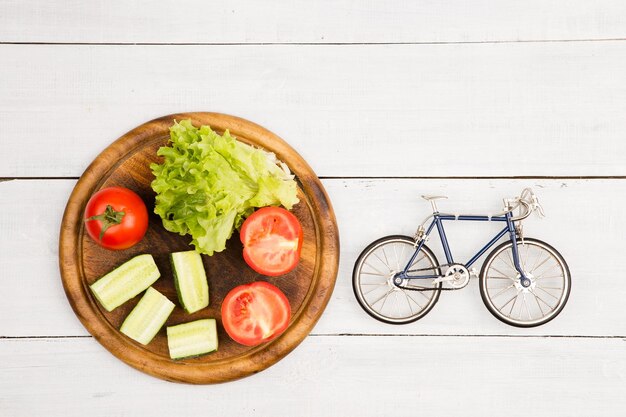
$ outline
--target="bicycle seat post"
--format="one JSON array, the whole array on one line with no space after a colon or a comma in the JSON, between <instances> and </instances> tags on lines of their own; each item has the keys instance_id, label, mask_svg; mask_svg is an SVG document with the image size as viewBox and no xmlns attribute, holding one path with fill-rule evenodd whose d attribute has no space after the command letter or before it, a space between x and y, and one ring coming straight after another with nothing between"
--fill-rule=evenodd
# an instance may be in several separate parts
<instances>
[{"instance_id":1,"label":"bicycle seat post","mask_svg":"<svg viewBox=\"0 0 626 417\"><path fill-rule=\"evenodd\" d=\"M429 201L432 207L433 213L438 213L438 209L436 204L436 200L441 199L448 199L446 198L448 197L444 196L423 195L422 194L422 198L427 201Z\"/></svg>"}]
</instances>

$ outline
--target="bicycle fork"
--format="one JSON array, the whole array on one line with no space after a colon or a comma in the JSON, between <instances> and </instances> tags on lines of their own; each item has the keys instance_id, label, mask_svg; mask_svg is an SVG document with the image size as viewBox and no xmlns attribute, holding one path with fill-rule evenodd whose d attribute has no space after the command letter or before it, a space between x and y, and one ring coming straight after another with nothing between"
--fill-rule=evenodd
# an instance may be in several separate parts
<instances>
[{"instance_id":1,"label":"bicycle fork","mask_svg":"<svg viewBox=\"0 0 626 417\"><path fill-rule=\"evenodd\" d=\"M510 212L506 214L509 235L512 242L512 251L513 263L515 268L520 275L520 284L525 288L531 286L531 281L526 275L521 265L517 243L517 235L514 223L511 219L512 216ZM523 242L523 236L521 236L522 240Z\"/></svg>"}]
</instances>

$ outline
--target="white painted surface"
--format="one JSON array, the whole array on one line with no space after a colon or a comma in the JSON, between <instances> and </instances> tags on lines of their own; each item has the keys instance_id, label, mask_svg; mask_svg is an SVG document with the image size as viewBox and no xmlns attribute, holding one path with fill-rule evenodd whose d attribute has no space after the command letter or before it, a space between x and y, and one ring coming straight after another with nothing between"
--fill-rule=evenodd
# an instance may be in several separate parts
<instances>
[{"instance_id":1,"label":"white painted surface","mask_svg":"<svg viewBox=\"0 0 626 417\"><path fill-rule=\"evenodd\" d=\"M239 0L222 3L199 0L181 1L172 0L110 1L102 0L86 2L78 0L55 1L37 0L3 0L0 4L0 40L16 42L176 43L324 43L351 42L361 43L382 42L465 42L564 39L593 39L624 38L626 34L626 4L621 0L568 1L565 8L563 1L547 0L530 0L522 2L511 0L494 1L485 0L417 1L403 0L381 1L331 0L255 1Z\"/></svg>"},{"instance_id":2,"label":"white painted surface","mask_svg":"<svg viewBox=\"0 0 626 417\"><path fill-rule=\"evenodd\" d=\"M625 37L626 5L623 1L381 2L253 2L241 0L226 5L203 2L57 2L0 0L0 91L0 177L39 177L43 179L0 182L0 280L4 294L0 312L0 416L93 416L180 415L315 416L338 415L623 416L626 410L623 388L626 376L624 291L619 280L624 250L626 181L608 176L626 176L626 81L625 41L599 41ZM218 111L246 117L271 129L291 143L311 164L323 180L335 206L343 244L336 292L311 337L275 366L255 376L233 383L204 387L171 384L140 374L115 359L87 335L68 305L61 287L57 262L58 230L63 207L76 180L49 177L77 177L104 146L138 124L166 113L197 110ZM536 189L549 215L546 220L529 219L525 232L554 244L571 264L573 286L570 301L557 320L536 329L512 329L494 319L482 305L475 281L459 292L443 294L433 312L414 324L397 327L380 324L361 311L352 294L349 274L359 251L371 240L390 233L411 234L429 209L416 196L427 192L448 194L451 199L440 207L456 211L498 211L501 197L514 195L528 184ZM495 228L451 225L448 229L455 253L461 260ZM252 45L10 45L15 42L74 43L246 43ZM493 179L504 176L602 177L594 179ZM466 179L345 179L351 177L470 177ZM258 45L266 43L366 43L362 45ZM368 45L369 43L453 43L442 45Z\"/></svg>"},{"instance_id":3,"label":"white painted surface","mask_svg":"<svg viewBox=\"0 0 626 417\"><path fill-rule=\"evenodd\" d=\"M5 415L15 417L39 415L116 416L160 415L164 416L251 415L284 417L337 416L428 416L439 417L460 416L509 417L550 416L587 417L621 416L626 408L626 398L623 394L626 375L625 342L620 339L476 338L424 337L348 337L334 336L308 338L284 360L263 372L243 380L212 386L193 386L168 383L143 375L115 359L92 339L0 340L0 401Z\"/></svg>"},{"instance_id":4,"label":"white painted surface","mask_svg":"<svg viewBox=\"0 0 626 417\"><path fill-rule=\"evenodd\" d=\"M162 115L184 111L217 111L247 118L265 126L290 142L311 164L320 176L395 176L626 175L623 157L626 153L624 105L626 98L624 41L602 42L424 45L371 45L175 46L0 45L0 136L4 143L0 176L79 176L94 157L112 141L140 123Z\"/></svg>"},{"instance_id":5,"label":"white painted surface","mask_svg":"<svg viewBox=\"0 0 626 417\"><path fill-rule=\"evenodd\" d=\"M626 222L621 206L614 204L616 195L626 195L626 180L474 180L470 189L467 180L348 180L330 179L323 181L333 203L340 231L341 249L340 268L334 293L327 310L314 330L314 334L412 334L625 336L626 308L626 288L612 284L610 278L619 270L626 253L623 238ZM356 303L351 286L351 272L357 256L366 245L377 238L392 234L413 235L418 224L430 213L430 206L417 196L428 193L449 195L451 199L438 205L453 212L496 213L501 209L501 198L517 195L524 186L533 186L548 214L546 219L531 218L524 223L525 234L548 242L560 250L569 264L573 279L571 299L562 314L552 322L534 329L518 329L503 324L491 316L482 303L476 280L463 290L443 293L437 305L423 320L404 326L386 325L369 318ZM57 237L63 209L75 180L16 180L0 183L0 230L4 231L0 246L3 259L4 289L15 296L4 300L5 313L0 323L0 336L37 336L88 335L66 303L57 266ZM500 223L448 223L446 229L455 260L466 261L501 229ZM434 236L429 244L441 262L444 258L438 239ZM36 303L23 303L34 293L38 294ZM603 214L603 221L595 218L600 207ZM482 260L476 266L479 270Z\"/></svg>"}]
</instances>

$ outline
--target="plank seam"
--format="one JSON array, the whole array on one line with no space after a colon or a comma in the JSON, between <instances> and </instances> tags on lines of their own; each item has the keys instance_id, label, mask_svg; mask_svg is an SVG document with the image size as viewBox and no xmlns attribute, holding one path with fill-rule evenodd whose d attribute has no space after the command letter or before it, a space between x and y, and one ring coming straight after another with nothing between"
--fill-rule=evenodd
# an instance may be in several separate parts
<instances>
[{"instance_id":1,"label":"plank seam","mask_svg":"<svg viewBox=\"0 0 626 417\"><path fill-rule=\"evenodd\" d=\"M567 39L529 39L507 40L460 41L409 41L387 42L170 42L79 42L73 41L57 42L35 41L0 41L0 45L72 45L85 46L89 45L98 46L269 46L276 45L285 46L289 45L300 46L341 46L378 45L424 45L491 44L528 43L558 43L591 42L624 41L626 38L617 37L619 38L589 38Z\"/></svg>"}]
</instances>

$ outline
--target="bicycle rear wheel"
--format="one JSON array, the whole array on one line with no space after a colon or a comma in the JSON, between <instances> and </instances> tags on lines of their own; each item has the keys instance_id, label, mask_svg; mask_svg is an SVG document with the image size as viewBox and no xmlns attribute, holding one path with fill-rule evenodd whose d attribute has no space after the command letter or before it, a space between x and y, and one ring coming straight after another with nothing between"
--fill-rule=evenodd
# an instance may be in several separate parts
<instances>
[{"instance_id":1,"label":"bicycle rear wheel","mask_svg":"<svg viewBox=\"0 0 626 417\"><path fill-rule=\"evenodd\" d=\"M411 237L399 235L383 237L369 245L360 255L355 264L353 272L353 288L355 296L361 307L371 316L380 321L391 324L405 324L418 320L424 316L433 308L439 297L441 284L433 285L434 279L404 280L401 287L428 288L428 291L414 291L400 288L393 283L393 278L396 273L402 270L409 261L415 250L414 241ZM439 264L435 256L429 248L424 245L409 269L419 269L430 268L422 274L440 274Z\"/></svg>"},{"instance_id":2,"label":"bicycle rear wheel","mask_svg":"<svg viewBox=\"0 0 626 417\"><path fill-rule=\"evenodd\" d=\"M481 296L485 305L494 316L503 322L516 327L534 327L544 324L553 319L562 311L568 299L571 287L571 278L569 269L561 254L548 244L536 239L526 238L517 242L518 252L522 269L531 282L530 287L523 287L520 282L520 275L514 266L512 252L513 245L511 241L503 243L490 253L483 264L480 277L480 288Z\"/></svg>"}]
</instances>

